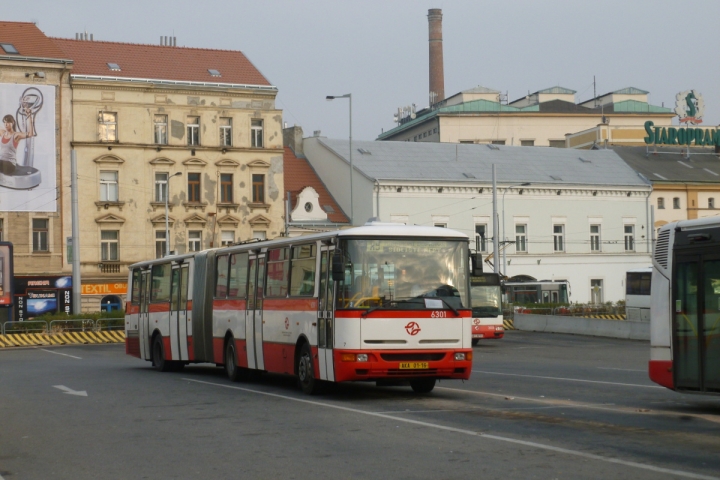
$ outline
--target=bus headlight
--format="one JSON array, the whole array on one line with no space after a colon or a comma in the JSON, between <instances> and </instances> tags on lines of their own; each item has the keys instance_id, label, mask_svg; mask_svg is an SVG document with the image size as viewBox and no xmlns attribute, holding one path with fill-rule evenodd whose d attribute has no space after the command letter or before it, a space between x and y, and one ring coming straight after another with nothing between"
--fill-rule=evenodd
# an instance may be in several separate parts
<instances>
[{"instance_id":1,"label":"bus headlight","mask_svg":"<svg viewBox=\"0 0 720 480\"><path fill-rule=\"evenodd\" d=\"M359 362L367 362L368 360L368 355L366 354L357 354L356 359Z\"/></svg>"},{"instance_id":2,"label":"bus headlight","mask_svg":"<svg viewBox=\"0 0 720 480\"><path fill-rule=\"evenodd\" d=\"M455 361L463 361L467 360L468 361L472 360L472 353L470 352L466 353L460 352L455 352L454 357Z\"/></svg>"}]
</instances>

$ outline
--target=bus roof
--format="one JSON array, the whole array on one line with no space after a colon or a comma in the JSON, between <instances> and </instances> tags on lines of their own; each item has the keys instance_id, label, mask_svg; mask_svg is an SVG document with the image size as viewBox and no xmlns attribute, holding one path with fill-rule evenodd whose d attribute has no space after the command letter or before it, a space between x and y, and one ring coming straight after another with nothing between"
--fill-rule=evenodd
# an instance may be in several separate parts
<instances>
[{"instance_id":1,"label":"bus roof","mask_svg":"<svg viewBox=\"0 0 720 480\"><path fill-rule=\"evenodd\" d=\"M662 230L673 228L678 228L681 230L688 230L706 228L713 228L720 227L720 216L713 216L696 219L688 220L683 220L666 224L661 227Z\"/></svg>"}]
</instances>

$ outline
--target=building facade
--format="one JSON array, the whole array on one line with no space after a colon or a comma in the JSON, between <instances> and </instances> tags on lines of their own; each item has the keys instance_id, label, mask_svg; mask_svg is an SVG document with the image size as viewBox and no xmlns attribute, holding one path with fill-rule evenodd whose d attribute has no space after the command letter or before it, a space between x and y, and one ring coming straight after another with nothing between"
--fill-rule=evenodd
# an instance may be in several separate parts
<instances>
[{"instance_id":1,"label":"building facade","mask_svg":"<svg viewBox=\"0 0 720 480\"><path fill-rule=\"evenodd\" d=\"M372 216L384 221L453 228L471 237L471 248L477 248L492 263L494 235L499 239L498 268L505 276L527 275L539 280L566 280L570 282L572 302L605 302L625 299L624 279L626 270L650 266L651 241L649 232L651 184L631 169L612 150L581 152L565 149L542 149L488 145L454 145L406 142L353 142L355 216L361 224ZM311 136L303 141L305 156L343 209L349 201L347 190L349 166L347 141ZM497 175L497 222L493 222L492 165Z\"/></svg>"}]
</instances>

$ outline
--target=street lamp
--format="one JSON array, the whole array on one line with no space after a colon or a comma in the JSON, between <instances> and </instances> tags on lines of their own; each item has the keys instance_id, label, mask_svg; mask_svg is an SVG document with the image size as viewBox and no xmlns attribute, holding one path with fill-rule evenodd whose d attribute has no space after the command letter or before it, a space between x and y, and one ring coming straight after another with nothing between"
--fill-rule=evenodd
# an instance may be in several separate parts
<instances>
[{"instance_id":1,"label":"street lamp","mask_svg":"<svg viewBox=\"0 0 720 480\"><path fill-rule=\"evenodd\" d=\"M331 101L337 98L349 98L349 151L350 173L350 221L351 227L354 223L353 196L353 170L352 133L352 97L350 93L338 96L326 96L326 100Z\"/></svg>"},{"instance_id":2,"label":"street lamp","mask_svg":"<svg viewBox=\"0 0 720 480\"><path fill-rule=\"evenodd\" d=\"M502 272L504 276L506 273L506 251L505 253L507 239L505 235L505 218L504 214L505 212L504 203L505 195L509 189L521 186L528 186L532 185L528 182L515 185L511 185L505 188L502 197L502 228L503 246L502 255L503 259L502 264Z\"/></svg>"},{"instance_id":3,"label":"street lamp","mask_svg":"<svg viewBox=\"0 0 720 480\"><path fill-rule=\"evenodd\" d=\"M169 244L169 210L168 206L169 190L170 178L181 175L181 172L177 172L172 175L169 175L167 179L165 197L165 210L166 244L165 254L167 257L170 253Z\"/></svg>"}]
</instances>

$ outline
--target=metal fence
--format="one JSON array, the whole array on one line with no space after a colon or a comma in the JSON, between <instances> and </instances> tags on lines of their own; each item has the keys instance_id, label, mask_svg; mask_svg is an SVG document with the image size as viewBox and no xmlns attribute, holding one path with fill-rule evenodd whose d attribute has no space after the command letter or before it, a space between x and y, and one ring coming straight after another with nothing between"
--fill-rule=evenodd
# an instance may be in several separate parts
<instances>
[{"instance_id":1,"label":"metal fence","mask_svg":"<svg viewBox=\"0 0 720 480\"><path fill-rule=\"evenodd\" d=\"M625 306L599 305L595 306L589 305L570 305L564 306L536 308L528 306L521 306L511 307L510 312L517 313L543 315L586 317L603 317L607 316L624 318L626 314Z\"/></svg>"},{"instance_id":2,"label":"metal fence","mask_svg":"<svg viewBox=\"0 0 720 480\"><path fill-rule=\"evenodd\" d=\"M17 333L42 333L47 334L71 332L94 332L112 330L121 330L124 326L124 318L102 318L97 320L91 319L79 319L57 320L48 321L42 320L10 321L6 322L1 325L0 332L3 335Z\"/></svg>"}]
</instances>

